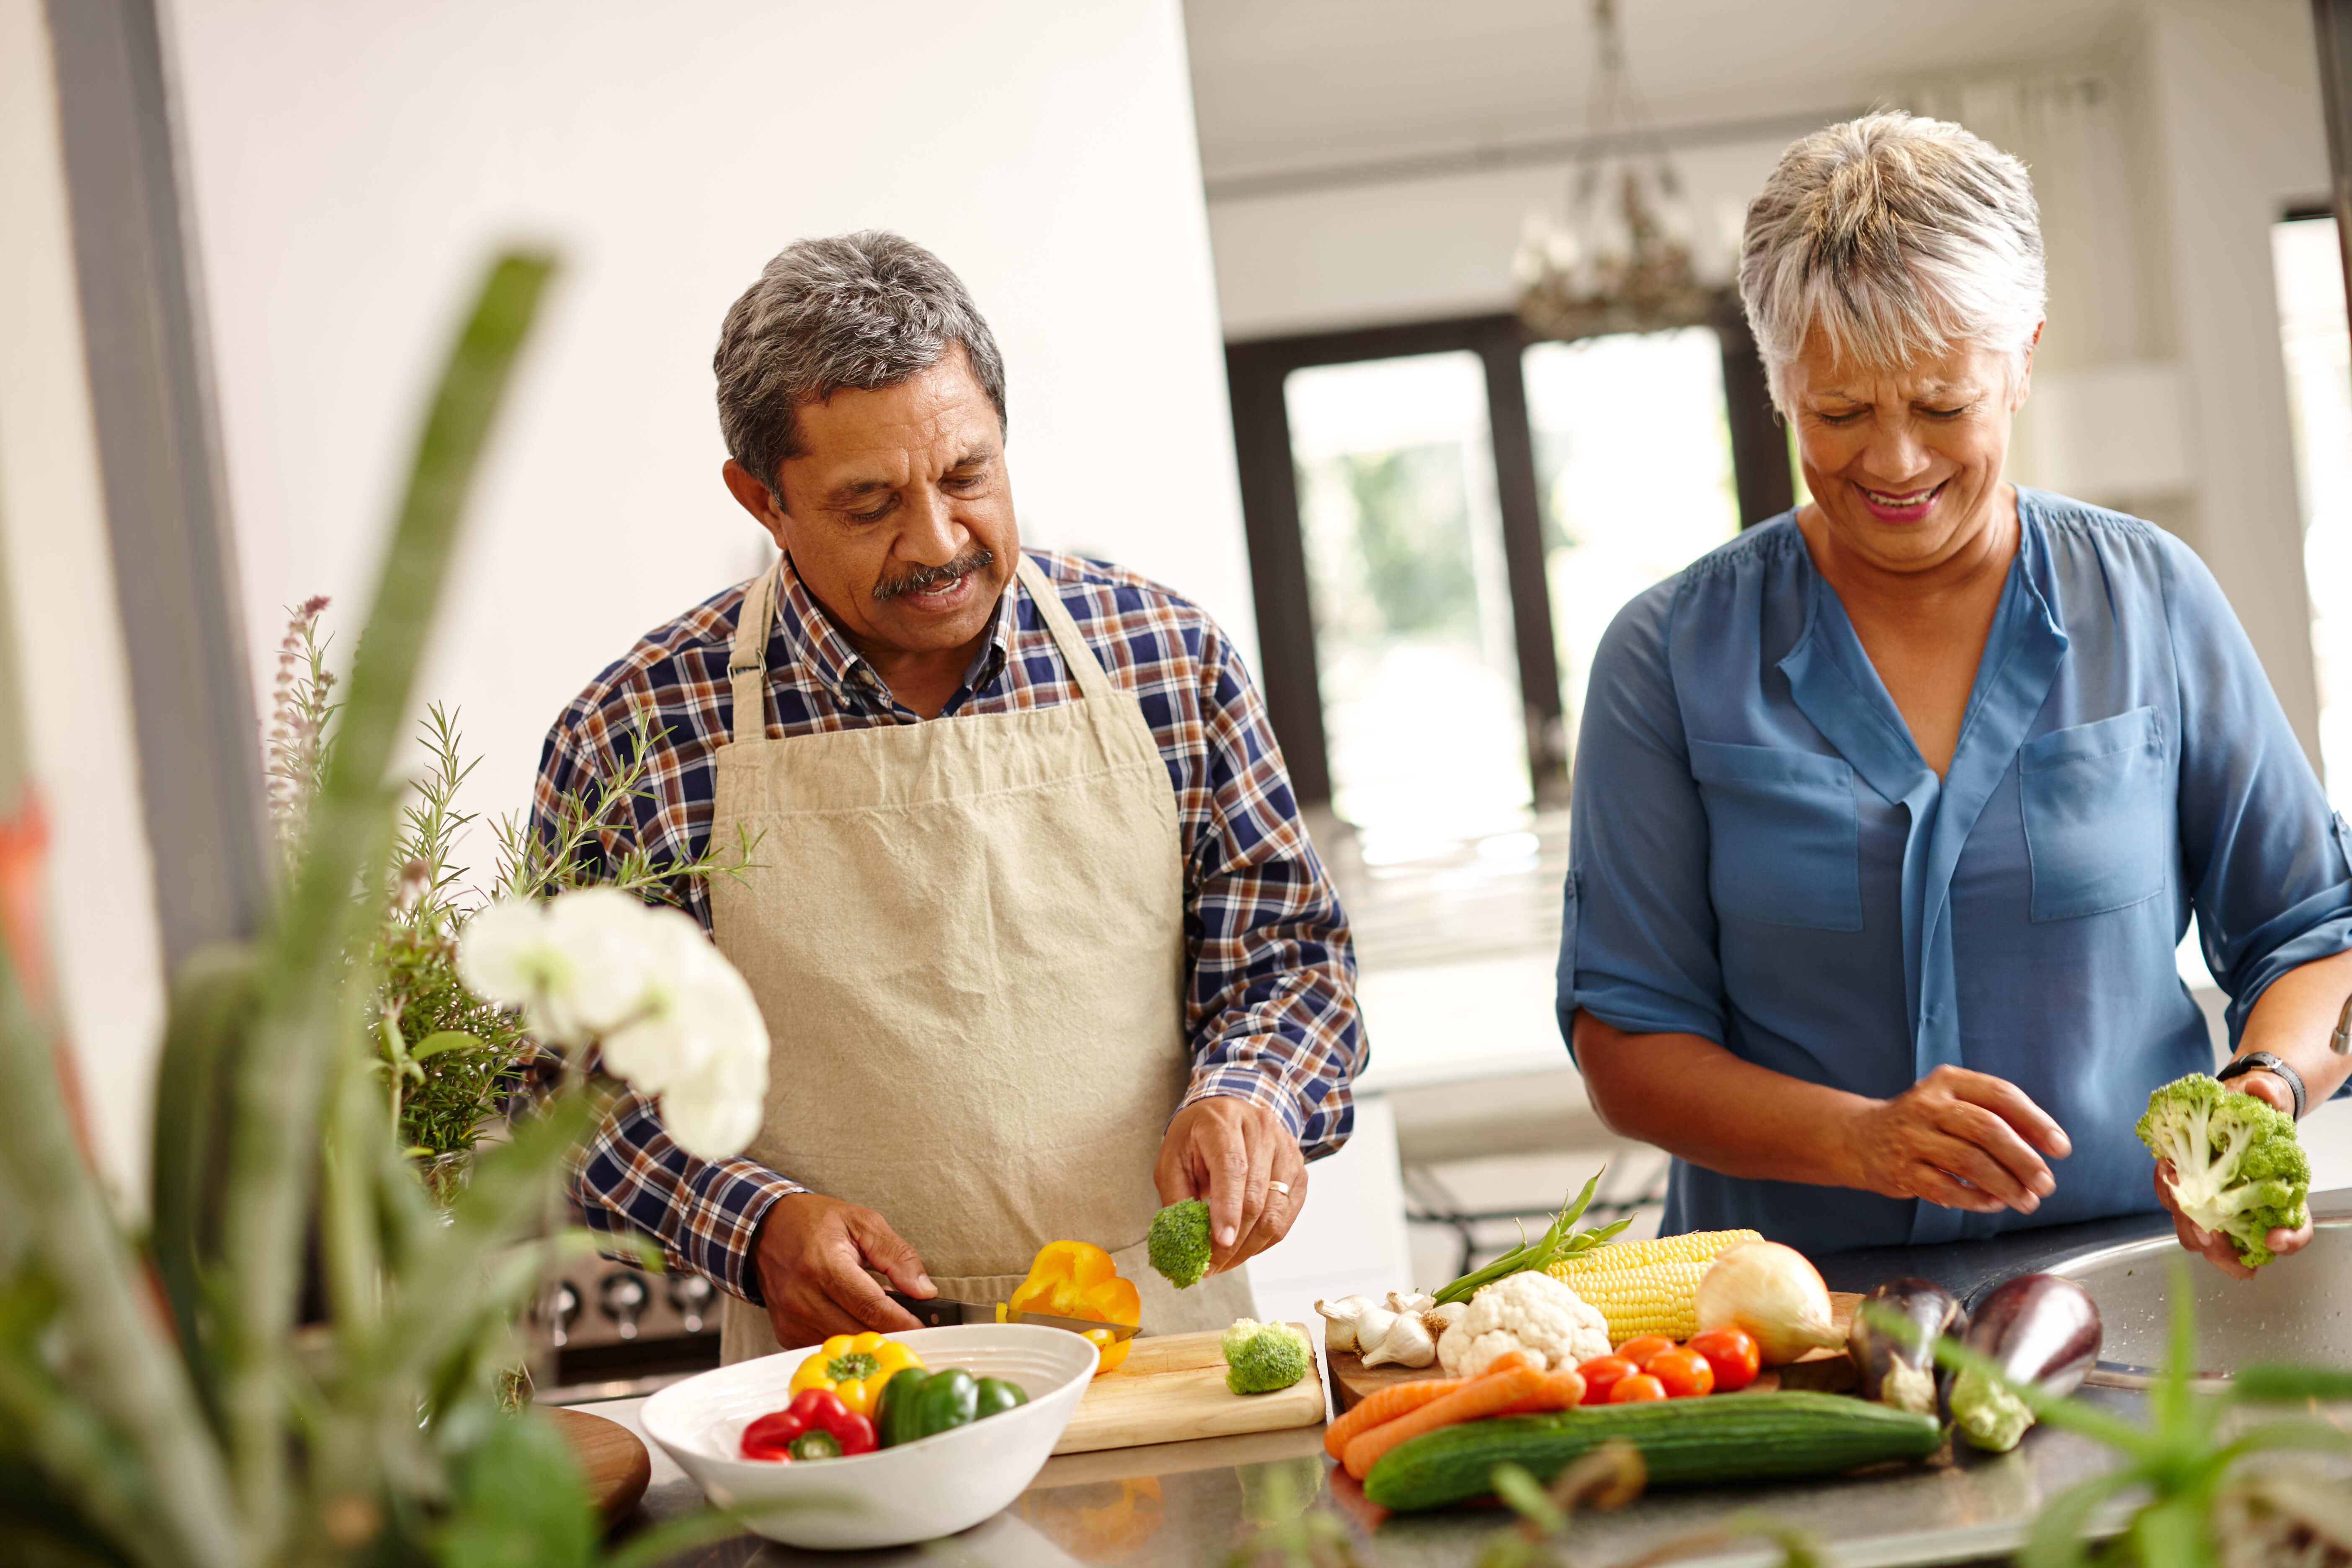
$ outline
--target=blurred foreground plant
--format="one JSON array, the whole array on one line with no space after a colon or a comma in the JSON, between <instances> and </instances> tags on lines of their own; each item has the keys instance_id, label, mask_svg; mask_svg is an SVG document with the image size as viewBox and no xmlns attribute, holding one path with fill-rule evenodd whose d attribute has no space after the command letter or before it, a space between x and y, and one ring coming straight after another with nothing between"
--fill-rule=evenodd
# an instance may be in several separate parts
<instances>
[{"instance_id":1,"label":"blurred foreground plant","mask_svg":"<svg viewBox=\"0 0 2352 1568\"><path fill-rule=\"evenodd\" d=\"M2171 1258L2169 1332L2166 1365L2147 1394L2146 1421L2135 1422L2078 1396L2058 1397L2005 1378L1993 1362L1946 1339L1936 1342L1936 1357L1954 1370L1972 1370L2011 1389L2041 1422L2096 1440L2126 1461L2059 1494L2042 1509L2017 1561L2021 1568L2076 1568L2091 1557L2085 1537L2103 1508L2137 1490L2147 1492L2102 1558L2158 1568L2219 1568L2224 1564L2352 1563L2352 1495L2345 1477L2254 1472L2242 1463L2255 1455L2284 1450L2337 1455L2352 1453L2352 1436L2318 1414L2242 1425L2228 1419L2242 1406L2312 1406L2315 1401L2352 1401L2352 1372L2279 1363L2256 1363L2242 1369L2216 1394L2197 1391L2194 1290L2184 1258Z\"/></svg>"},{"instance_id":2,"label":"blurred foreground plant","mask_svg":"<svg viewBox=\"0 0 2352 1568\"><path fill-rule=\"evenodd\" d=\"M370 1032L366 954L394 892L394 744L472 472L551 268L546 260L509 255L492 267L433 402L331 748L298 734L292 763L316 773L288 887L256 940L200 953L175 978L158 1087L150 1240L138 1248L107 1205L77 1143L53 1050L59 1030L19 941L0 957L0 1094L15 1126L0 1145L0 1539L16 1563L211 1568L338 1563L584 1566L600 1550L595 1520L567 1445L542 1417L504 1410L500 1373L516 1359L510 1328L559 1241L532 1240L595 1109L577 1074L507 1142L482 1152L465 1192L437 1214L385 1115ZM610 1562L640 1564L737 1525L708 1515L636 1538ZM298 1329L307 1224L315 1214L328 1321Z\"/></svg>"}]
</instances>

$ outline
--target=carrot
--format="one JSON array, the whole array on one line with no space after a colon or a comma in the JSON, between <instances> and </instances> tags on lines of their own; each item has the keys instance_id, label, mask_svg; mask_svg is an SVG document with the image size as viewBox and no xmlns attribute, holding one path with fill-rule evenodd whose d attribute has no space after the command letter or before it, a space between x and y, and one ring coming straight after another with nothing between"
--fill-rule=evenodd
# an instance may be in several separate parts
<instances>
[{"instance_id":1,"label":"carrot","mask_svg":"<svg viewBox=\"0 0 2352 1568\"><path fill-rule=\"evenodd\" d=\"M1537 1392L1500 1413L1504 1415L1537 1414L1575 1408L1581 1405L1585 1393L1584 1380L1573 1368L1563 1368L1544 1373Z\"/></svg>"},{"instance_id":2,"label":"carrot","mask_svg":"<svg viewBox=\"0 0 2352 1568\"><path fill-rule=\"evenodd\" d=\"M1350 1476L1360 1481L1381 1457L1408 1439L1448 1426L1495 1415L1535 1393L1542 1384L1545 1374L1524 1364L1476 1377L1445 1396L1357 1436L1346 1447L1344 1464Z\"/></svg>"},{"instance_id":3,"label":"carrot","mask_svg":"<svg viewBox=\"0 0 2352 1568\"><path fill-rule=\"evenodd\" d=\"M1343 1459L1347 1444L1360 1433L1401 1416L1461 1387L1464 1380L1442 1378L1397 1384L1373 1392L1327 1426L1325 1447L1334 1459Z\"/></svg>"}]
</instances>

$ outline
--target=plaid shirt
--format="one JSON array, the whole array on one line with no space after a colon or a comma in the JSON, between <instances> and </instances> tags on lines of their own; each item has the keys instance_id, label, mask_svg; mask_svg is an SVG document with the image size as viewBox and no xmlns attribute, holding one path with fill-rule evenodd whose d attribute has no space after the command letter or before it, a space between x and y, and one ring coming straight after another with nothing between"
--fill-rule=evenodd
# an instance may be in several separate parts
<instances>
[{"instance_id":1,"label":"plaid shirt","mask_svg":"<svg viewBox=\"0 0 2352 1568\"><path fill-rule=\"evenodd\" d=\"M1098 563L1032 552L1092 649L1117 682L1138 698L1173 783L1182 830L1188 971L1182 1016L1194 1063L1184 1101L1234 1095L1272 1109L1313 1159L1338 1150L1352 1128L1349 1085L1366 1058L1355 998L1355 965L1346 918L1304 828L1260 700L1223 634L1200 608L1140 577ZM648 635L571 704L546 741L535 798L536 826L545 834L554 803L618 773L633 743L633 713L651 702L658 748L631 823L614 829L602 853L631 831L657 862L693 858L710 837L716 752L731 732L734 712L726 666L747 584L730 588ZM593 1228L613 1234L629 1226L658 1241L671 1267L690 1270L755 1303L761 1300L751 1252L758 1226L777 1198L806 1188L750 1159L697 1160L670 1141L651 1101L631 1093L617 1103L578 1163L573 1184ZM819 607L787 563L767 654L771 738L922 721L893 699L872 668ZM1018 580L1000 603L995 630L941 715L1007 713L1070 701L1080 694ZM709 929L708 890L698 882L678 889L679 900Z\"/></svg>"}]
</instances>

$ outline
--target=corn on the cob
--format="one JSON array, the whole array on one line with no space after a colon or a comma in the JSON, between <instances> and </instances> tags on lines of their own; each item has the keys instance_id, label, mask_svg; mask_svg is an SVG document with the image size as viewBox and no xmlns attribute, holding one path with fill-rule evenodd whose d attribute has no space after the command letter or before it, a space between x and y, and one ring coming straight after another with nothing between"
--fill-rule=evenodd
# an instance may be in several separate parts
<instances>
[{"instance_id":1,"label":"corn on the cob","mask_svg":"<svg viewBox=\"0 0 2352 1568\"><path fill-rule=\"evenodd\" d=\"M1696 1332L1696 1293L1699 1280L1718 1253L1739 1243L1762 1239L1757 1231L1742 1229L1696 1233L1654 1240L1612 1244L1556 1260L1546 1272L1571 1286L1585 1301L1603 1313L1612 1346L1642 1334L1659 1334L1681 1342Z\"/></svg>"}]
</instances>

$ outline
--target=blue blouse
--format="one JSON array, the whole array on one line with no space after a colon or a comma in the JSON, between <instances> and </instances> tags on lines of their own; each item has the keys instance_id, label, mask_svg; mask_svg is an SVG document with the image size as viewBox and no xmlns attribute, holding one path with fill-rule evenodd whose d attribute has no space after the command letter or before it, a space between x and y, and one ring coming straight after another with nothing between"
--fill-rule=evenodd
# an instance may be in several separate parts
<instances>
[{"instance_id":1,"label":"blue blouse","mask_svg":"<svg viewBox=\"0 0 2352 1568\"><path fill-rule=\"evenodd\" d=\"M1608 630L1594 662L1577 763L1558 1002L1563 1033L1579 1007L1625 1031L1696 1033L1766 1068L1879 1099L1948 1062L2013 1081L2067 1131L2074 1148L2035 1215L1976 1214L1846 1189L1731 1177L1674 1162L1664 1232L1748 1226L1801 1248L1932 1243L2155 1207L2148 1156L2131 1131L2153 1087L2214 1064L2203 1017L2177 974L2174 952L2193 908L2235 1038L2256 999L2282 973L2352 946L2352 831L2332 812L2229 605L2197 555L2147 521L2021 489L2021 535L1946 778L1927 767L1790 513L1755 528L1630 603Z\"/></svg>"}]
</instances>

